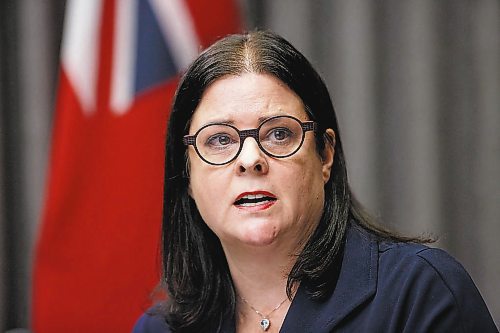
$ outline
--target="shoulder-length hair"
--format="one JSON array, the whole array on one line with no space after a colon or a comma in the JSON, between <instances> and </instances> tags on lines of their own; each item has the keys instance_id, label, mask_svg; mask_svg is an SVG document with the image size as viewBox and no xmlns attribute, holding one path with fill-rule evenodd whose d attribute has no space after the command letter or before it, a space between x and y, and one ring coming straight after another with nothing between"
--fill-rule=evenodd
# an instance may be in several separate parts
<instances>
[{"instance_id":1,"label":"shoulder-length hair","mask_svg":"<svg viewBox=\"0 0 500 333\"><path fill-rule=\"evenodd\" d=\"M236 296L226 260L219 240L202 219L194 201L188 194L189 179L187 153L182 138L188 131L191 118L208 86L224 76L247 73L270 74L279 79L301 98L310 119L317 122L316 143L317 150L321 155L326 144L333 144L324 134L329 127L335 131L335 152L332 172L329 181L324 185L325 195L323 214L317 227L300 253L296 254L296 261L288 276L287 293L291 299L293 287L299 283L306 286L311 298L320 299L329 295L334 287L348 222L351 217L361 225L385 237L396 237L381 228L372 225L352 197L348 184L346 166L341 138L335 113L329 93L323 81L305 57L283 38L271 32L256 31L245 34L231 35L221 39L200 54L187 70L177 89L169 122L166 153L163 226L162 231L163 255L163 282L166 286L168 299L162 308L170 327L177 331L218 331L223 319L234 314Z\"/></svg>"}]
</instances>

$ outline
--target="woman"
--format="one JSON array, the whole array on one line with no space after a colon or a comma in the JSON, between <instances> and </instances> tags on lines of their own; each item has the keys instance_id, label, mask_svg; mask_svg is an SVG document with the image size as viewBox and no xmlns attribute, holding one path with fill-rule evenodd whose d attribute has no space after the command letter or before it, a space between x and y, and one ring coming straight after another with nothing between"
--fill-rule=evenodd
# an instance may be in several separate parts
<instances>
[{"instance_id":1,"label":"woman","mask_svg":"<svg viewBox=\"0 0 500 333\"><path fill-rule=\"evenodd\" d=\"M168 298L137 321L134 332L404 332L497 332L495 325L478 291L464 269L443 251L419 245L427 240L400 237L374 224L355 201L349 188L341 139L330 96L322 80L303 56L284 39L268 31L224 37L202 53L189 68L178 87L169 124L166 159L163 237L163 278Z\"/></svg>"}]
</instances>

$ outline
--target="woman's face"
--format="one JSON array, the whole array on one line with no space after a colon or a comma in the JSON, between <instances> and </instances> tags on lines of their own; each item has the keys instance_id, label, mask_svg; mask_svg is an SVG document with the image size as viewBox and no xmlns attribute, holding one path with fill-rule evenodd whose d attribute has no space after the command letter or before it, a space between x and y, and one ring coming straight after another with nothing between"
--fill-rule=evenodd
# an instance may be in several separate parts
<instances>
[{"instance_id":1,"label":"woman's face","mask_svg":"<svg viewBox=\"0 0 500 333\"><path fill-rule=\"evenodd\" d=\"M241 245L262 246L272 245L287 246L294 250L300 248L317 225L322 214L324 199L324 184L329 179L333 158L333 147L327 147L323 160L316 150L314 133L310 131L305 134L303 145L299 151L287 158L274 158L267 155L259 149L257 142L251 136L245 140L241 151L237 158L229 164L218 166L208 164L201 160L192 146L189 147L190 175L190 184L189 193L195 201L201 215L208 226L219 238L224 247ZM266 119L279 115L290 115L302 121L309 120L299 97L284 84L273 76L261 74L246 73L239 76L226 76L216 81L207 88L192 118L189 134L193 135L203 126L210 123L226 123L231 124L240 130L256 128ZM255 194L257 203L248 204Z\"/></svg>"}]
</instances>

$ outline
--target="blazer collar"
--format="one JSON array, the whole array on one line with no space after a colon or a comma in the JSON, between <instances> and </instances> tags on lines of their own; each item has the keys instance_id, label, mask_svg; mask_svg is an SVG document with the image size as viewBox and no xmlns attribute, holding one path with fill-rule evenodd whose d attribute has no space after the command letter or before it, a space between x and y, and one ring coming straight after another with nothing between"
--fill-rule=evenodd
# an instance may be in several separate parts
<instances>
[{"instance_id":1,"label":"blazer collar","mask_svg":"<svg viewBox=\"0 0 500 333\"><path fill-rule=\"evenodd\" d=\"M314 301L310 299L305 288L300 286L288 312L280 332L329 332L344 318L373 295L376 290L378 259L378 245L373 236L355 225L348 228L341 269L336 286L331 296L323 302Z\"/></svg>"},{"instance_id":2,"label":"blazer collar","mask_svg":"<svg viewBox=\"0 0 500 333\"><path fill-rule=\"evenodd\" d=\"M311 300L308 295L305 286L300 285L281 328L280 333L293 332L312 332L316 333L329 332L343 319L372 296L376 290L378 263L378 245L373 236L355 225L348 228L343 256L342 265L334 291L329 298L321 302ZM234 318L227 319L223 324L221 332L235 332L235 325Z\"/></svg>"}]
</instances>

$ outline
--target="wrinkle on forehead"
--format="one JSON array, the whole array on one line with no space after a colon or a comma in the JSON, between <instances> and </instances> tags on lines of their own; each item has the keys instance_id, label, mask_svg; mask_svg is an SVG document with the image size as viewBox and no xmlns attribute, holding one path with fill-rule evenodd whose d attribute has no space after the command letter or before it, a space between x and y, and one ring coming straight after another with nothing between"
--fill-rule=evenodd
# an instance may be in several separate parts
<instances>
[{"instance_id":1,"label":"wrinkle on forehead","mask_svg":"<svg viewBox=\"0 0 500 333\"><path fill-rule=\"evenodd\" d=\"M242 122L244 126L254 127L271 117L281 115L291 115L302 121L309 120L302 101L287 85L271 74L243 73L244 74L225 76L215 81L206 89L200 102L191 119L191 132L205 125L213 123L221 123L235 125Z\"/></svg>"}]
</instances>

